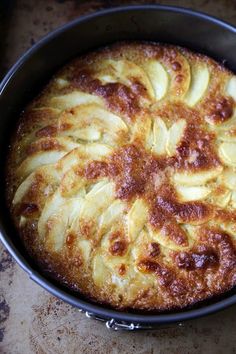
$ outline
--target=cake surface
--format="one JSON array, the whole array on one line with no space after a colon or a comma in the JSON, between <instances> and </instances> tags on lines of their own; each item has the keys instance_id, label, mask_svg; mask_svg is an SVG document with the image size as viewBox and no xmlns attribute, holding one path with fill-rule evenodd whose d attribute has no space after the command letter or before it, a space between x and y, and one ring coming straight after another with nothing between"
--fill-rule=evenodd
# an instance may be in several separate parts
<instances>
[{"instance_id":1,"label":"cake surface","mask_svg":"<svg viewBox=\"0 0 236 354\"><path fill-rule=\"evenodd\" d=\"M114 308L150 311L162 311L182 308L223 293L233 288L236 284L236 76L211 59L179 47L151 43L125 42L107 47L74 60L57 73L43 91L23 112L10 148L7 164L7 201L15 224L28 251L44 271L48 272L63 284L97 302L109 305Z\"/></svg>"}]
</instances>

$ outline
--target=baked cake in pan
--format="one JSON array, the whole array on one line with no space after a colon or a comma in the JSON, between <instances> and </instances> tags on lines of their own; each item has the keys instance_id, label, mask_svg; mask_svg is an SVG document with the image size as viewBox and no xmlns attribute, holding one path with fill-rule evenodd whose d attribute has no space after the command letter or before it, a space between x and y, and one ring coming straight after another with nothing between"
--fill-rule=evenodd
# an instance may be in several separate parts
<instances>
[{"instance_id":1,"label":"baked cake in pan","mask_svg":"<svg viewBox=\"0 0 236 354\"><path fill-rule=\"evenodd\" d=\"M236 285L236 76L211 59L179 47L150 43L133 42L115 44L74 60L57 73L43 91L23 112L11 146L7 164L7 200L13 219L28 251L37 261L40 267L68 287L83 294L88 298L115 308L150 311L161 311L182 308L227 291Z\"/></svg>"}]
</instances>

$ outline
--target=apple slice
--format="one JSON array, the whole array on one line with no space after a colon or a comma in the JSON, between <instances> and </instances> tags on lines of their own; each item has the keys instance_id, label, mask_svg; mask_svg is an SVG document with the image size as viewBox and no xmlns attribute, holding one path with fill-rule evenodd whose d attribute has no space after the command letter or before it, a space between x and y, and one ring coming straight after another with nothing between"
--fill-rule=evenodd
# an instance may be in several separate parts
<instances>
[{"instance_id":1,"label":"apple slice","mask_svg":"<svg viewBox=\"0 0 236 354\"><path fill-rule=\"evenodd\" d=\"M53 191L53 189L59 182L59 176L54 166L55 165L46 165L38 168L27 177L19 186L15 193L13 201L13 205L20 203L26 195L27 201L29 198L29 203L36 203L38 207L42 207L47 199ZM29 195L27 196L28 191Z\"/></svg>"},{"instance_id":2,"label":"apple slice","mask_svg":"<svg viewBox=\"0 0 236 354\"><path fill-rule=\"evenodd\" d=\"M209 74L208 67L204 66L195 65L191 67L191 81L189 90L186 95L184 100L188 105L192 107L193 106L202 98L207 89L208 88L210 75Z\"/></svg>"},{"instance_id":3,"label":"apple slice","mask_svg":"<svg viewBox=\"0 0 236 354\"><path fill-rule=\"evenodd\" d=\"M192 173L188 172L178 172L174 174L173 178L175 183L178 184L188 186L196 186L203 185L209 181L214 179L221 174L223 167L219 166L211 170Z\"/></svg>"},{"instance_id":4,"label":"apple slice","mask_svg":"<svg viewBox=\"0 0 236 354\"><path fill-rule=\"evenodd\" d=\"M210 188L203 186L176 186L177 193L178 193L181 199L181 201L185 202L188 201L200 200L204 199L210 194L211 190Z\"/></svg>"},{"instance_id":5,"label":"apple slice","mask_svg":"<svg viewBox=\"0 0 236 354\"><path fill-rule=\"evenodd\" d=\"M112 284L116 286L116 296L118 291L122 288L122 292L123 290L125 293L129 292L130 286L130 278L129 276L128 278L126 273L126 277L120 276L119 276L117 271L118 269L118 263L116 269L112 269L112 273L111 280ZM108 262L108 266L110 263L110 259ZM116 271L116 273L113 272ZM119 300L119 297L118 298Z\"/></svg>"},{"instance_id":6,"label":"apple slice","mask_svg":"<svg viewBox=\"0 0 236 354\"><path fill-rule=\"evenodd\" d=\"M121 254L115 254L111 253L110 248L113 242L111 236L117 231L116 227L113 227L110 232L104 235L101 242L101 249L100 253L105 266L111 273L111 281L113 284L114 289L114 293L122 287L124 292L129 285L130 277L130 270L129 266L130 260L128 253L128 242L124 239L120 242L124 242L125 246ZM121 275L119 270L121 265L125 268L125 276Z\"/></svg>"},{"instance_id":7,"label":"apple slice","mask_svg":"<svg viewBox=\"0 0 236 354\"><path fill-rule=\"evenodd\" d=\"M84 262L84 265L89 265L89 259L92 252L92 248L91 244L89 240L83 239L78 238L77 243L78 247L81 251Z\"/></svg>"},{"instance_id":8,"label":"apple slice","mask_svg":"<svg viewBox=\"0 0 236 354\"><path fill-rule=\"evenodd\" d=\"M47 248L49 248L56 252L60 251L64 245L66 237L67 232L74 219L78 214L80 209L81 203L80 199L71 199L66 201L61 207L57 209L55 213L51 214L47 220L45 225L45 229L44 240Z\"/></svg>"},{"instance_id":9,"label":"apple slice","mask_svg":"<svg viewBox=\"0 0 236 354\"><path fill-rule=\"evenodd\" d=\"M232 127L231 127L232 129L230 129L230 127L227 129L218 130L217 135L217 139L221 141L230 142L236 143L236 129Z\"/></svg>"},{"instance_id":10,"label":"apple slice","mask_svg":"<svg viewBox=\"0 0 236 354\"><path fill-rule=\"evenodd\" d=\"M167 141L167 145L166 149L169 156L173 156L175 154L177 146L178 146L184 134L184 133L186 126L186 121L183 119L181 119L179 120L173 124L169 130Z\"/></svg>"},{"instance_id":11,"label":"apple slice","mask_svg":"<svg viewBox=\"0 0 236 354\"><path fill-rule=\"evenodd\" d=\"M141 116L137 116L136 121L133 127L132 131L132 135L131 142L139 141L143 143L143 145L147 147L148 148L150 148L152 144L152 120L149 116L145 115Z\"/></svg>"},{"instance_id":12,"label":"apple slice","mask_svg":"<svg viewBox=\"0 0 236 354\"><path fill-rule=\"evenodd\" d=\"M75 196L79 192L81 188L85 187L88 183L87 179L83 177L78 175L76 172L76 167L68 170L62 177L59 189L62 196L66 198Z\"/></svg>"},{"instance_id":13,"label":"apple slice","mask_svg":"<svg viewBox=\"0 0 236 354\"><path fill-rule=\"evenodd\" d=\"M60 114L60 110L55 108L44 106L45 107L40 107L27 110L26 109L25 115L27 118L28 122L30 121L33 128L32 132L27 132L27 134L21 136L21 138L23 138L26 143L28 143L33 140L35 140L35 137L42 136L42 131L49 136L51 132L51 134L56 133L56 126L59 114Z\"/></svg>"},{"instance_id":14,"label":"apple slice","mask_svg":"<svg viewBox=\"0 0 236 354\"><path fill-rule=\"evenodd\" d=\"M104 285L105 282L109 282L111 275L107 267L105 266L104 261L102 256L98 254L96 254L93 259L92 264L92 274L95 285L100 287Z\"/></svg>"},{"instance_id":15,"label":"apple slice","mask_svg":"<svg viewBox=\"0 0 236 354\"><path fill-rule=\"evenodd\" d=\"M164 155L166 152L166 147L168 135L168 130L164 122L161 118L156 118L155 120L154 118L153 129L153 143L152 152L153 152L158 155Z\"/></svg>"},{"instance_id":16,"label":"apple slice","mask_svg":"<svg viewBox=\"0 0 236 354\"><path fill-rule=\"evenodd\" d=\"M91 185L91 186L87 188L87 194L88 194L92 191L94 193L107 184L108 180L109 179L103 179L96 183Z\"/></svg>"},{"instance_id":17,"label":"apple slice","mask_svg":"<svg viewBox=\"0 0 236 354\"><path fill-rule=\"evenodd\" d=\"M225 188L222 188L222 191L218 191L214 194L213 192L212 201L213 203L222 208L224 208L229 204L231 197L232 192L229 190Z\"/></svg>"},{"instance_id":18,"label":"apple slice","mask_svg":"<svg viewBox=\"0 0 236 354\"><path fill-rule=\"evenodd\" d=\"M87 126L86 128L78 129L76 132L76 138L82 141L87 141L94 142L102 139L102 130L95 126ZM104 142L104 139L103 140Z\"/></svg>"},{"instance_id":19,"label":"apple slice","mask_svg":"<svg viewBox=\"0 0 236 354\"><path fill-rule=\"evenodd\" d=\"M226 85L226 89L225 89L227 94L230 96L236 101L236 76L234 76L230 78Z\"/></svg>"},{"instance_id":20,"label":"apple slice","mask_svg":"<svg viewBox=\"0 0 236 354\"><path fill-rule=\"evenodd\" d=\"M158 61L154 60L150 60L146 62L144 62L143 67L147 74L150 80L154 90L156 100L160 100L166 95L169 83L169 80L168 75L166 71L163 66Z\"/></svg>"},{"instance_id":21,"label":"apple slice","mask_svg":"<svg viewBox=\"0 0 236 354\"><path fill-rule=\"evenodd\" d=\"M65 238L65 234L67 229L67 218L65 213L64 215L64 207L62 210L58 211L58 213L51 216L47 222L46 225L45 239L44 241L47 249L51 250L56 252L61 250L63 246Z\"/></svg>"},{"instance_id":22,"label":"apple slice","mask_svg":"<svg viewBox=\"0 0 236 354\"><path fill-rule=\"evenodd\" d=\"M69 151L74 149L80 145L71 139L67 137L43 137L31 143L28 148L28 154L30 155L37 152L50 151L58 151L62 150Z\"/></svg>"},{"instance_id":23,"label":"apple slice","mask_svg":"<svg viewBox=\"0 0 236 354\"><path fill-rule=\"evenodd\" d=\"M219 153L220 157L226 165L236 167L236 143L230 142L224 142L220 145L219 149Z\"/></svg>"},{"instance_id":24,"label":"apple slice","mask_svg":"<svg viewBox=\"0 0 236 354\"><path fill-rule=\"evenodd\" d=\"M164 56L162 58L158 59L168 72L170 72L170 78L171 78L168 92L171 98L178 99L183 99L188 91L189 89L191 77L190 66L188 60L181 54L179 50L172 48L170 51L168 47L167 50L169 52L164 52Z\"/></svg>"},{"instance_id":25,"label":"apple slice","mask_svg":"<svg viewBox=\"0 0 236 354\"><path fill-rule=\"evenodd\" d=\"M57 190L50 198L46 204L45 205L38 222L38 231L39 235L43 240L46 230L46 223L50 216L54 213L64 204L65 200Z\"/></svg>"},{"instance_id":26,"label":"apple slice","mask_svg":"<svg viewBox=\"0 0 236 354\"><path fill-rule=\"evenodd\" d=\"M231 204L233 208L236 208L236 191L233 191L231 197Z\"/></svg>"},{"instance_id":27,"label":"apple slice","mask_svg":"<svg viewBox=\"0 0 236 354\"><path fill-rule=\"evenodd\" d=\"M128 60L115 60L109 59L102 62L103 63L98 63L98 69L96 75L96 77L104 83L119 82L125 85L130 86L137 82L143 85L143 86L147 91L151 99L154 99L155 96L153 88L149 79L145 71L138 65Z\"/></svg>"},{"instance_id":28,"label":"apple slice","mask_svg":"<svg viewBox=\"0 0 236 354\"><path fill-rule=\"evenodd\" d=\"M102 234L108 231L109 228L111 228L111 226L115 224L121 219L125 209L125 204L119 200L115 200L104 212L101 216L99 220L99 233Z\"/></svg>"},{"instance_id":29,"label":"apple slice","mask_svg":"<svg viewBox=\"0 0 236 354\"><path fill-rule=\"evenodd\" d=\"M81 209L80 216L80 224L81 230L84 235L89 238L93 235L96 230L99 216L108 208L115 198L115 191L114 184L110 182L105 184L99 189L94 191L93 189L86 195L85 200Z\"/></svg>"},{"instance_id":30,"label":"apple slice","mask_svg":"<svg viewBox=\"0 0 236 354\"><path fill-rule=\"evenodd\" d=\"M49 105L54 108L60 109L61 111L75 107L82 104L95 103L103 105L103 101L100 97L86 93L78 91L73 91L73 92L63 95L52 97L49 101Z\"/></svg>"},{"instance_id":31,"label":"apple slice","mask_svg":"<svg viewBox=\"0 0 236 354\"><path fill-rule=\"evenodd\" d=\"M52 247L56 251L60 249L63 245L66 231L70 226L79 214L81 206L83 202L83 198L80 197L67 200L62 197L57 190L51 197L45 205L38 222L38 232L41 239L46 242L48 247Z\"/></svg>"},{"instance_id":32,"label":"apple slice","mask_svg":"<svg viewBox=\"0 0 236 354\"><path fill-rule=\"evenodd\" d=\"M178 224L174 222L173 224L172 224L167 221L166 226L169 226L165 229L167 230L160 229L162 230L154 230L152 227L148 226L148 231L150 236L154 241L158 242L161 246L166 247L172 250L182 250L187 248L189 246L180 245L175 242L172 238L174 232L176 236L176 234L179 233L184 236L184 230L181 225ZM187 233L186 235L186 242L187 240ZM169 235L168 231L169 232L171 233Z\"/></svg>"},{"instance_id":33,"label":"apple slice","mask_svg":"<svg viewBox=\"0 0 236 354\"><path fill-rule=\"evenodd\" d=\"M14 206L15 205L18 204L24 197L32 185L35 180L35 172L32 172L19 186L17 189L12 202Z\"/></svg>"},{"instance_id":34,"label":"apple slice","mask_svg":"<svg viewBox=\"0 0 236 354\"><path fill-rule=\"evenodd\" d=\"M65 155L66 155L67 151L45 151L43 152L37 152L31 155L24 160L20 165L17 170L17 174L21 177L25 178L37 168L43 165L52 164L56 163L59 160Z\"/></svg>"},{"instance_id":35,"label":"apple slice","mask_svg":"<svg viewBox=\"0 0 236 354\"><path fill-rule=\"evenodd\" d=\"M104 145L100 144L89 144L87 145L81 145L79 148L75 149L68 154L61 160L57 163L57 172L61 173L62 177L60 185L60 191L63 197L70 197L78 193L81 188L86 187L91 183L79 172L84 170L86 164L90 161L94 160L98 161L102 159L109 153L110 153L110 149L106 149Z\"/></svg>"},{"instance_id":36,"label":"apple slice","mask_svg":"<svg viewBox=\"0 0 236 354\"><path fill-rule=\"evenodd\" d=\"M127 216L127 221L128 237L130 241L134 241L144 226L147 220L147 207L145 203L142 199L136 199L136 200L132 206Z\"/></svg>"},{"instance_id":37,"label":"apple slice","mask_svg":"<svg viewBox=\"0 0 236 354\"><path fill-rule=\"evenodd\" d=\"M73 167L71 166L83 167L85 163L86 163L92 160L100 160L105 157L109 155L112 151L112 150L108 145L104 144L94 143L89 143L91 144L82 145L84 144L79 145L76 149L74 149L67 154L59 161L58 162L56 168L57 166L58 171L62 171L62 173L64 173L71 168Z\"/></svg>"},{"instance_id":38,"label":"apple slice","mask_svg":"<svg viewBox=\"0 0 236 354\"><path fill-rule=\"evenodd\" d=\"M234 170L230 169L225 169L221 175L220 174L220 179L223 184L228 188L232 190L236 190L236 172Z\"/></svg>"},{"instance_id":39,"label":"apple slice","mask_svg":"<svg viewBox=\"0 0 236 354\"><path fill-rule=\"evenodd\" d=\"M104 109L100 106L96 104L85 104L73 108L73 110L63 112L60 117L58 123L58 128L60 132L66 135L72 136L86 140L86 136L82 136L84 132L88 134L91 139L91 133L97 138L103 134L106 133L112 136L113 140L117 140L124 134L129 130L123 120L118 116Z\"/></svg>"},{"instance_id":40,"label":"apple slice","mask_svg":"<svg viewBox=\"0 0 236 354\"><path fill-rule=\"evenodd\" d=\"M133 243L131 249L130 248L131 255L134 261L135 260L145 257L147 253L147 249L144 247L149 244L152 240L146 228L145 228L141 230L135 241L135 243Z\"/></svg>"}]
</instances>

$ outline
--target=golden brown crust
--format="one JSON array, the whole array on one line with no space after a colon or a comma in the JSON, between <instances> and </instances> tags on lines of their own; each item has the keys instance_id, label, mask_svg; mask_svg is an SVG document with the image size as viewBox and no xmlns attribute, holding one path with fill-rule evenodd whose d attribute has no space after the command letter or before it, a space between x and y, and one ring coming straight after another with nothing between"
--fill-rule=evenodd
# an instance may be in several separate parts
<instances>
[{"instance_id":1,"label":"golden brown crust","mask_svg":"<svg viewBox=\"0 0 236 354\"><path fill-rule=\"evenodd\" d=\"M162 311L182 308L231 289L236 283L236 136L235 95L236 79L233 74L209 58L178 47L138 42L117 44L79 58L70 63L58 73L40 95L27 107L20 120L18 129L12 143L7 168L7 199L12 216L27 249L42 267L66 286L85 295L95 301L120 309L132 309L147 311Z\"/></svg>"}]
</instances>

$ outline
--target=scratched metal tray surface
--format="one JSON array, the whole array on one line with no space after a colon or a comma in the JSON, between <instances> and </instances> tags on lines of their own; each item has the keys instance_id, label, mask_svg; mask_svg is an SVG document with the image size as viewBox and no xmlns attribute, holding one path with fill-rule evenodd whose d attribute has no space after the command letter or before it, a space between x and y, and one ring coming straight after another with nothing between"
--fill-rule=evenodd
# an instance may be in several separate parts
<instances>
[{"instance_id":1,"label":"scratched metal tray surface","mask_svg":"<svg viewBox=\"0 0 236 354\"><path fill-rule=\"evenodd\" d=\"M88 313L84 315L76 309L55 298L29 280L26 274L18 267L4 248L0 244L0 353L125 353L202 353L206 351L210 353L236 353L235 325L236 306L209 317L189 322L184 326L176 326L169 328L162 328L157 331L147 331L133 334L108 332L103 323L87 320L93 315ZM38 1L30 0L0 0L0 7L0 78L25 50L29 48L44 35L59 26L77 17L100 9L129 4L159 3L167 5L183 6L202 11L221 18L236 25L236 3L230 0L206 1L202 0L150 1L102 1L42 0ZM108 322L107 327L114 326L114 323Z\"/></svg>"}]
</instances>

